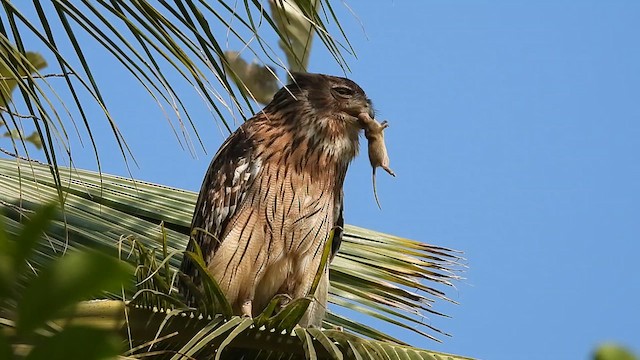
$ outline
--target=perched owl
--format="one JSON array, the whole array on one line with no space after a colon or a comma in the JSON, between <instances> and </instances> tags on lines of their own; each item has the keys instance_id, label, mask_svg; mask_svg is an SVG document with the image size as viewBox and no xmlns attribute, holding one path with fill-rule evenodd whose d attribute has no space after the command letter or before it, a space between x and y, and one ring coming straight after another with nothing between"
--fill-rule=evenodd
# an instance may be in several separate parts
<instances>
[{"instance_id":1,"label":"perched owl","mask_svg":"<svg viewBox=\"0 0 640 360\"><path fill-rule=\"evenodd\" d=\"M193 240L201 247L208 272L216 279L237 315L254 316L260 314L276 294L285 294L294 299L307 296L320 263L323 249L331 230L338 225L332 248L332 259L340 244L343 222L343 184L349 163L357 155L359 132L362 128L357 118L360 113L368 113L373 117L371 103L358 85L349 79L318 74L295 73L292 83L279 90L264 109L246 122L225 141L213 159L204 178L191 225ZM301 321L300 326L320 325L324 316L328 287L328 266L315 296L318 301L312 303ZM185 259L181 269L196 285L200 285L199 275L191 262ZM181 290L189 300L188 290L183 284Z\"/></svg>"}]
</instances>

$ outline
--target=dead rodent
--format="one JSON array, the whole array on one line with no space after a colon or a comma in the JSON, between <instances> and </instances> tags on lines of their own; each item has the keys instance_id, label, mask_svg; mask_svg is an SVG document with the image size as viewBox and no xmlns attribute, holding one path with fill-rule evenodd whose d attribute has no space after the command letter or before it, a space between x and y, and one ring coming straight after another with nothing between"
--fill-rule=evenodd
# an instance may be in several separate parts
<instances>
[{"instance_id":1,"label":"dead rodent","mask_svg":"<svg viewBox=\"0 0 640 360\"><path fill-rule=\"evenodd\" d=\"M370 163L372 167L372 179L374 195L378 207L381 208L377 194L376 181L376 168L379 167L383 168L386 172L395 177L395 173L389 168L389 160L384 139L384 130L389 126L386 120L380 123L365 113L361 113L358 118L364 130L368 143L368 152Z\"/></svg>"}]
</instances>

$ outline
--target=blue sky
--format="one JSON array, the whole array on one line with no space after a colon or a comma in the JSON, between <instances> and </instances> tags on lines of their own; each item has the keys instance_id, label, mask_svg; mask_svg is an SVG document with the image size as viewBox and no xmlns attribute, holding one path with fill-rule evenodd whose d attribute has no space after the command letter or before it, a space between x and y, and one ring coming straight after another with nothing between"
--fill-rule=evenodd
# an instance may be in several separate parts
<instances>
[{"instance_id":1,"label":"blue sky","mask_svg":"<svg viewBox=\"0 0 640 360\"><path fill-rule=\"evenodd\" d=\"M345 186L347 223L464 251L468 266L464 281L448 294L460 305L439 304L437 309L451 315L452 319L433 318L430 322L454 335L438 345L403 332L394 334L425 348L488 359L538 358L583 359L602 341L617 341L640 353L640 283L637 264L640 251L640 99L640 2L624 1L398 1L351 2L357 20L339 1L335 4L358 58L347 57L352 77L374 101L380 119L388 119L387 144L397 179L379 171L378 190L383 210L376 207L371 188L371 172L365 151L351 166ZM105 70L95 74L139 164L131 170L136 178L197 191L209 161L224 138L207 109L194 110L195 121L208 153L197 150L197 159L181 149L161 113L142 91L123 83L123 73L98 51L87 55L101 61ZM104 172L128 175L104 122L96 124ZM317 41L311 58L310 71L341 75L341 70ZM76 146L73 151L78 168L95 168L92 152Z\"/></svg>"},{"instance_id":2,"label":"blue sky","mask_svg":"<svg viewBox=\"0 0 640 360\"><path fill-rule=\"evenodd\" d=\"M640 33L640 4L629 2L557 1L395 2L353 7L366 28L368 40L354 42L359 54L352 75L374 100L382 118L388 118L391 126L386 135L396 179L380 176L379 191L384 211L377 211L370 197L366 159L361 158L351 170L346 187L349 222L465 251L469 267L466 280L453 296L462 304L446 310L455 318L437 323L453 333L453 338L431 348L490 359L531 358L585 358L598 342L614 339L640 351L640 281L635 277L640 230L640 101L640 54L634 40ZM357 40L358 27L355 23L349 30Z\"/></svg>"}]
</instances>

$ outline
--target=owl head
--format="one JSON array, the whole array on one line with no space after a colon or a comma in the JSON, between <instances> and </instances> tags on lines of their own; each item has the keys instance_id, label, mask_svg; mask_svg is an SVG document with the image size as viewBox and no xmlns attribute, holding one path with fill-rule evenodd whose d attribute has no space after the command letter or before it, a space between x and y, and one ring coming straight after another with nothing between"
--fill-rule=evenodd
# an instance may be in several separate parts
<instances>
[{"instance_id":1,"label":"owl head","mask_svg":"<svg viewBox=\"0 0 640 360\"><path fill-rule=\"evenodd\" d=\"M331 117L354 122L358 115L362 113L367 113L374 118L372 103L361 87L350 79L320 74L293 72L291 83L279 90L268 107L274 107L278 109L295 108L297 112L304 108L304 112L322 118Z\"/></svg>"}]
</instances>

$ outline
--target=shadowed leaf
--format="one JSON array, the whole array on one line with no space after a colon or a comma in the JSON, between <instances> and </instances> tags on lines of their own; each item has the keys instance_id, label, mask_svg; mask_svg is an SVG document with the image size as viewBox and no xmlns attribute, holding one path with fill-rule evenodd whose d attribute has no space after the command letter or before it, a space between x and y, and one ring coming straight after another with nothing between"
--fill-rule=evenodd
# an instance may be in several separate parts
<instances>
[{"instance_id":1,"label":"shadowed leaf","mask_svg":"<svg viewBox=\"0 0 640 360\"><path fill-rule=\"evenodd\" d=\"M18 305L18 329L20 333L25 334L40 326L46 321L61 313L62 310L80 301L99 295L104 291L117 292L125 283L131 279L132 270L131 266L110 256L95 252L89 252L83 253L73 252L55 261L52 265L41 269L37 277L29 282Z\"/></svg>"},{"instance_id":2,"label":"shadowed leaf","mask_svg":"<svg viewBox=\"0 0 640 360\"><path fill-rule=\"evenodd\" d=\"M452 282L460 278L457 274L460 259L454 251L420 242L347 225L340 250L330 266L332 287L329 298L330 303L352 304L347 306L385 320L389 319L396 325L411 331L429 329L434 321L423 313L438 305L437 299L448 300L440 287L452 286ZM79 170L72 172L62 169L68 178L65 213L66 224L56 218L48 232L50 244L39 248L43 255L34 259L33 264L37 269L50 260L51 251L60 251L67 246L72 248L80 246L109 249L121 247L124 254L131 251L122 237L134 238L149 248L158 247L155 257L163 253L157 244L162 232L160 224L165 223L167 254L175 254L167 262L173 274L180 267L180 255L186 247L196 193L153 184ZM14 224L18 214L36 208L39 201L56 196L55 187L47 167L31 164L19 171L15 161L0 160L0 199L15 207L7 207L7 226ZM329 311L323 323L324 327L341 326L346 330L380 340L401 342L389 335L360 323L335 314ZM376 302L388 293L387 302ZM404 316L408 316L418 322L404 320ZM261 326L266 319L259 317ZM165 260L158 259L157 267ZM375 303L374 309L368 306Z\"/></svg>"},{"instance_id":3,"label":"shadowed leaf","mask_svg":"<svg viewBox=\"0 0 640 360\"><path fill-rule=\"evenodd\" d=\"M249 97L255 98L256 101L262 104L267 104L273 99L273 95L279 90L279 82L275 75L275 70L266 66L255 63L249 64L242 58L238 52L232 51L226 51L224 55L227 61L226 65L229 69L230 73L230 77L242 92L243 92Z\"/></svg>"},{"instance_id":4,"label":"shadowed leaf","mask_svg":"<svg viewBox=\"0 0 640 360\"><path fill-rule=\"evenodd\" d=\"M7 109L12 97L12 93L20 81L27 82L29 76L46 67L47 63L40 53L32 52L28 52L20 54L18 48L0 48L0 82L0 110Z\"/></svg>"},{"instance_id":5,"label":"shadowed leaf","mask_svg":"<svg viewBox=\"0 0 640 360\"><path fill-rule=\"evenodd\" d=\"M60 332L46 339L31 351L26 360L72 359L85 359L85 360L114 358L122 352L122 343L120 338L114 334L104 330L87 327L68 327Z\"/></svg>"}]
</instances>

